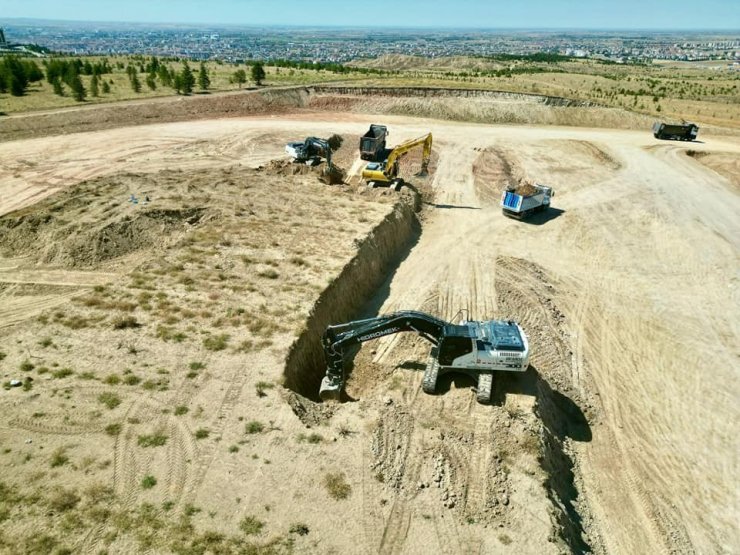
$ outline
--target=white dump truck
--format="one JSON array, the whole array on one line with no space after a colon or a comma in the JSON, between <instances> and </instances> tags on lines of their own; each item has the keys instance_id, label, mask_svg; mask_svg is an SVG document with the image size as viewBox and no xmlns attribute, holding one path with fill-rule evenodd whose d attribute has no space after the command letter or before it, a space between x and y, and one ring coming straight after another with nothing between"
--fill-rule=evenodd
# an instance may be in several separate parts
<instances>
[{"instance_id":1,"label":"white dump truck","mask_svg":"<svg viewBox=\"0 0 740 555\"><path fill-rule=\"evenodd\" d=\"M525 218L534 213L546 210L550 207L551 198L554 194L553 188L538 184L530 184L526 183L515 186L510 186L502 193L501 204L504 215L519 219Z\"/></svg>"}]
</instances>

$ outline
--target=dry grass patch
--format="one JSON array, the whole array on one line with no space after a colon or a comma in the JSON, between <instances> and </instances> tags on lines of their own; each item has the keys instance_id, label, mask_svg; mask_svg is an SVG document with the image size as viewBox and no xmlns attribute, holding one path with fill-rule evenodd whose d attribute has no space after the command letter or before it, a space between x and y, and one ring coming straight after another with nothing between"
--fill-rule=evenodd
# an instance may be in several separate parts
<instances>
[{"instance_id":1,"label":"dry grass patch","mask_svg":"<svg viewBox=\"0 0 740 555\"><path fill-rule=\"evenodd\" d=\"M324 477L323 483L327 491L331 497L337 500L342 500L348 498L352 492L350 484L346 480L344 473L340 472L335 472L333 473L327 473Z\"/></svg>"}]
</instances>

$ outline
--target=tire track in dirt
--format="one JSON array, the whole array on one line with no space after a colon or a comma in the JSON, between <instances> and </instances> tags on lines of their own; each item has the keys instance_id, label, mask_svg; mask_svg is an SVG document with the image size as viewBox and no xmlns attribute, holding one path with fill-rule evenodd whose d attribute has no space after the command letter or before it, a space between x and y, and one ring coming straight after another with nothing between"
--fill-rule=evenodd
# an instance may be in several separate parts
<instances>
[{"instance_id":1,"label":"tire track in dirt","mask_svg":"<svg viewBox=\"0 0 740 555\"><path fill-rule=\"evenodd\" d=\"M221 435L240 398L244 387L247 381L247 376L242 372L236 370L233 375L219 406L215 416L214 424L212 426L211 433L217 437ZM194 466L192 482L187 488L185 492L185 499L192 500L197 492L197 490L203 482L210 467L218 454L218 450L212 449L209 455L198 452L197 461Z\"/></svg>"},{"instance_id":2,"label":"tire track in dirt","mask_svg":"<svg viewBox=\"0 0 740 555\"><path fill-rule=\"evenodd\" d=\"M80 290L73 290L62 294L52 295L25 296L11 297L3 301L0 311L0 329L13 326L19 323L39 315L46 310L51 309L66 303L71 298L77 294Z\"/></svg>"}]
</instances>

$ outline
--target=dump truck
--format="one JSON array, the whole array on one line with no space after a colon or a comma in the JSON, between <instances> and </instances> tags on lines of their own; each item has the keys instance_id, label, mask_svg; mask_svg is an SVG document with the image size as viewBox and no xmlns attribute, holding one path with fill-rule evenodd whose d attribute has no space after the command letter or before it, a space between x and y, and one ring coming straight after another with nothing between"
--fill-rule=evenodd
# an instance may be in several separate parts
<instances>
[{"instance_id":1,"label":"dump truck","mask_svg":"<svg viewBox=\"0 0 740 555\"><path fill-rule=\"evenodd\" d=\"M414 332L432 344L422 382L422 390L428 394L436 394L438 377L449 372L463 373L473 378L477 383L476 400L483 405L491 402L494 372L524 372L528 369L529 349L528 338L520 325L512 320L463 321L459 324L453 324L426 313L408 310L404 310L371 318L328 326L322 338L326 364L326 374L320 385L319 395L322 400L340 400L345 383L344 360L346 352L351 352L353 346L388 335L405 332Z\"/></svg>"},{"instance_id":2,"label":"dump truck","mask_svg":"<svg viewBox=\"0 0 740 555\"><path fill-rule=\"evenodd\" d=\"M515 186L510 186L502 193L501 204L504 215L518 219L523 219L532 214L548 209L554 192L552 188L537 184L531 184L525 183Z\"/></svg>"},{"instance_id":3,"label":"dump truck","mask_svg":"<svg viewBox=\"0 0 740 555\"><path fill-rule=\"evenodd\" d=\"M371 161L380 161L384 156L384 152L386 148L386 138L389 133L387 127L383 125L372 124L367 132L360 138L360 155L362 160Z\"/></svg>"},{"instance_id":4,"label":"dump truck","mask_svg":"<svg viewBox=\"0 0 740 555\"><path fill-rule=\"evenodd\" d=\"M674 124L669 124L661 122L655 122L652 129L654 137L660 139L675 140L692 141L696 139L698 132L698 126L692 123Z\"/></svg>"}]
</instances>

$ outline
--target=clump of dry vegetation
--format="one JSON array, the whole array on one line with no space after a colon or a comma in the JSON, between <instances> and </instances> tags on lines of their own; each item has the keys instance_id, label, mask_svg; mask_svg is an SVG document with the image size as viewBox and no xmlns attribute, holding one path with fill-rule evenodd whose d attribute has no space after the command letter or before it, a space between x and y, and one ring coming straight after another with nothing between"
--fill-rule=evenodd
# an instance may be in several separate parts
<instances>
[{"instance_id":1,"label":"clump of dry vegetation","mask_svg":"<svg viewBox=\"0 0 740 555\"><path fill-rule=\"evenodd\" d=\"M349 497L352 490L350 485L346 480L345 474L341 472L331 472L324 475L323 483L329 495L336 500L343 500Z\"/></svg>"}]
</instances>

